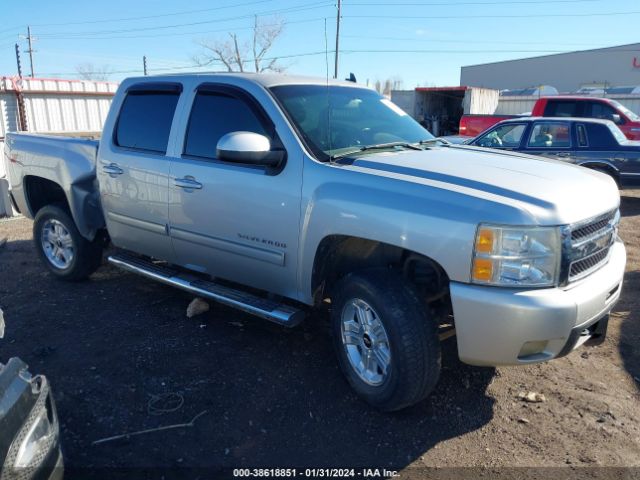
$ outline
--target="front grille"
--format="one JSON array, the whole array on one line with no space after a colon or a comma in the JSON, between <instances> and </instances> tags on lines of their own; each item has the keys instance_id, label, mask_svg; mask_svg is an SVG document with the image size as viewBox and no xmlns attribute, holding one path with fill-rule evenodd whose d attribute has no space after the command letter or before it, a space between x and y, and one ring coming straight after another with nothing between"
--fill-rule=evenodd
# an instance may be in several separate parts
<instances>
[{"instance_id":1,"label":"front grille","mask_svg":"<svg viewBox=\"0 0 640 480\"><path fill-rule=\"evenodd\" d=\"M572 230L571 235L572 241L576 241L596 234L607 227L614 217L616 212L615 211L607 214L603 217L585 225Z\"/></svg>"},{"instance_id":2,"label":"front grille","mask_svg":"<svg viewBox=\"0 0 640 480\"><path fill-rule=\"evenodd\" d=\"M571 264L570 273L570 278L574 278L578 276L585 275L590 271L598 267L600 263L605 261L608 256L610 248L608 247L601 250L592 255L581 260L575 262Z\"/></svg>"},{"instance_id":3,"label":"front grille","mask_svg":"<svg viewBox=\"0 0 640 480\"><path fill-rule=\"evenodd\" d=\"M565 250L565 272L563 276L566 283L578 280L594 272L607 263L611 247L615 241L617 233L617 226L619 219L619 212L615 210L584 222L582 222L569 226L570 234L565 237L569 240Z\"/></svg>"}]
</instances>

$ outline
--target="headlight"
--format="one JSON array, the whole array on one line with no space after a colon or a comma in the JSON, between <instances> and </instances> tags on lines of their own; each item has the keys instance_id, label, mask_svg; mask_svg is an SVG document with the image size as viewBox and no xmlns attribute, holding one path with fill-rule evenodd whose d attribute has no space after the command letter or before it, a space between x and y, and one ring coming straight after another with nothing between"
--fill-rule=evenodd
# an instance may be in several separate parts
<instances>
[{"instance_id":1,"label":"headlight","mask_svg":"<svg viewBox=\"0 0 640 480\"><path fill-rule=\"evenodd\" d=\"M47 409L43 409L38 415L18 450L15 463L15 468L37 467L42 461L48 453L53 443L57 433L49 418Z\"/></svg>"},{"instance_id":2,"label":"headlight","mask_svg":"<svg viewBox=\"0 0 640 480\"><path fill-rule=\"evenodd\" d=\"M557 282L560 265L561 249L560 230L556 227L512 227L494 226L481 224L477 230L471 274L471 280L475 283L500 286L554 286Z\"/></svg>"}]
</instances>

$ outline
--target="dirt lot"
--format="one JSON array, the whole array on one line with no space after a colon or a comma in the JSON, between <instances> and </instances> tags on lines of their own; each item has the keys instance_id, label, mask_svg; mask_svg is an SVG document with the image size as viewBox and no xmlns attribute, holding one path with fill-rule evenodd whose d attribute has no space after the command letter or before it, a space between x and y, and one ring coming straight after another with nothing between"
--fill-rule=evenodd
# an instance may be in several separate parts
<instances>
[{"instance_id":1,"label":"dirt lot","mask_svg":"<svg viewBox=\"0 0 640 480\"><path fill-rule=\"evenodd\" d=\"M113 477L116 467L129 478L133 471L159 479L160 470L142 470L150 467L190 478L212 478L228 467L327 467L348 466L402 470L405 476L423 476L425 467L487 466L489 474L504 471L503 467L564 467L544 478L583 477L589 472L619 478L638 477L640 470L581 469L596 466L640 467L640 237L640 190L624 192L621 234L627 245L629 259L623 296L611 320L607 340L600 347L584 348L551 363L527 367L486 369L465 366L456 360L455 339L446 342L443 377L434 394L422 404L396 414L380 414L356 399L339 373L329 340L320 322L309 322L291 331L216 305L204 315L189 320L184 315L191 296L106 266L85 283L67 284L54 280L39 263L32 245L30 220L0 221L0 238L8 237L8 244L0 250L0 301L7 323L7 335L0 348L0 358L19 356L28 362L32 371L46 374L53 384L62 426L62 437L69 478ZM204 411L191 427L161 431L94 445L96 440L124 433L190 421ZM544 393L546 402L529 404L517 398L521 390ZM168 413L155 411L164 402ZM517 477L532 473L522 470Z\"/></svg>"}]
</instances>

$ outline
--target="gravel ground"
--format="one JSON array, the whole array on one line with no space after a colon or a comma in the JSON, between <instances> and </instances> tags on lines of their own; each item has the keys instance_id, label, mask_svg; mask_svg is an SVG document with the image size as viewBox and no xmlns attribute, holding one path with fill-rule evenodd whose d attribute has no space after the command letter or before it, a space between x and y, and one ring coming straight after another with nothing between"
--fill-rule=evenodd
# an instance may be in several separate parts
<instances>
[{"instance_id":1,"label":"gravel ground","mask_svg":"<svg viewBox=\"0 0 640 480\"><path fill-rule=\"evenodd\" d=\"M505 467L563 467L544 474L544 478L585 478L586 474L622 479L640 476L640 351L637 347L640 334L640 190L623 192L621 235L629 251L624 293L612 316L606 341L601 346L581 349L564 358L541 365L493 369L465 366L456 359L455 338L445 342L444 372L436 390L425 402L396 414L380 414L357 399L339 373L323 322L308 322L290 331L213 303L208 313L189 319L184 315L191 296L105 265L85 283L68 284L54 280L40 264L32 245L31 222L25 218L0 221L0 239L8 236L8 243L0 249L0 305L5 313L7 332L0 349L2 359L20 355L34 372L45 373L52 381L62 426L62 438L68 478L113 477L117 471L128 477L158 478L162 475L207 478L230 474L231 467L357 467L397 469L406 477L424 477L426 467L484 467L491 476L506 472L522 478L544 470L518 470L516 475ZM135 431L189 422L202 413L192 425L96 444L95 440ZM520 391L542 393L547 401L532 404L517 398ZM593 466L639 467L633 470L585 469ZM440 472L475 475L476 470L444 470Z\"/></svg>"}]
</instances>

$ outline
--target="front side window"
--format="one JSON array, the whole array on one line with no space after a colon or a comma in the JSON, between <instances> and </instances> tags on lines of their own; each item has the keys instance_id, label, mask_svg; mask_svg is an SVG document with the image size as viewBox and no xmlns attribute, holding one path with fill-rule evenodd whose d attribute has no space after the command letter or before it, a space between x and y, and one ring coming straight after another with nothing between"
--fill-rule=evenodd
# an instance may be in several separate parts
<instances>
[{"instance_id":1,"label":"front side window","mask_svg":"<svg viewBox=\"0 0 640 480\"><path fill-rule=\"evenodd\" d=\"M237 97L222 93L212 92L199 92L196 96L193 104L185 141L184 151L186 155L212 159L216 158L216 150L218 142L222 136L231 132L242 131L257 133L269 137L264 126L247 102Z\"/></svg>"},{"instance_id":2,"label":"front side window","mask_svg":"<svg viewBox=\"0 0 640 480\"><path fill-rule=\"evenodd\" d=\"M303 140L320 160L325 160L334 155L339 155L362 147L399 142L414 143L435 138L431 134L395 104L371 90L363 88L339 86L307 85L272 86L271 90L290 118Z\"/></svg>"},{"instance_id":3,"label":"front side window","mask_svg":"<svg viewBox=\"0 0 640 480\"><path fill-rule=\"evenodd\" d=\"M496 128L479 138L474 144L482 147L497 148L516 148L520 146L522 136L526 128L526 124L505 124Z\"/></svg>"},{"instance_id":4,"label":"front side window","mask_svg":"<svg viewBox=\"0 0 640 480\"><path fill-rule=\"evenodd\" d=\"M127 94L120 111L116 127L115 142L117 146L138 150L166 154L171 127L180 92L152 91L132 91Z\"/></svg>"},{"instance_id":5,"label":"front side window","mask_svg":"<svg viewBox=\"0 0 640 480\"><path fill-rule=\"evenodd\" d=\"M587 116L594 118L612 120L614 119L614 115L618 113L610 106L604 103L598 102L590 102L590 110Z\"/></svg>"},{"instance_id":6,"label":"front side window","mask_svg":"<svg viewBox=\"0 0 640 480\"><path fill-rule=\"evenodd\" d=\"M545 123L536 123L529 138L528 146L531 148L566 148L571 146L569 124L561 123L543 122Z\"/></svg>"}]
</instances>

